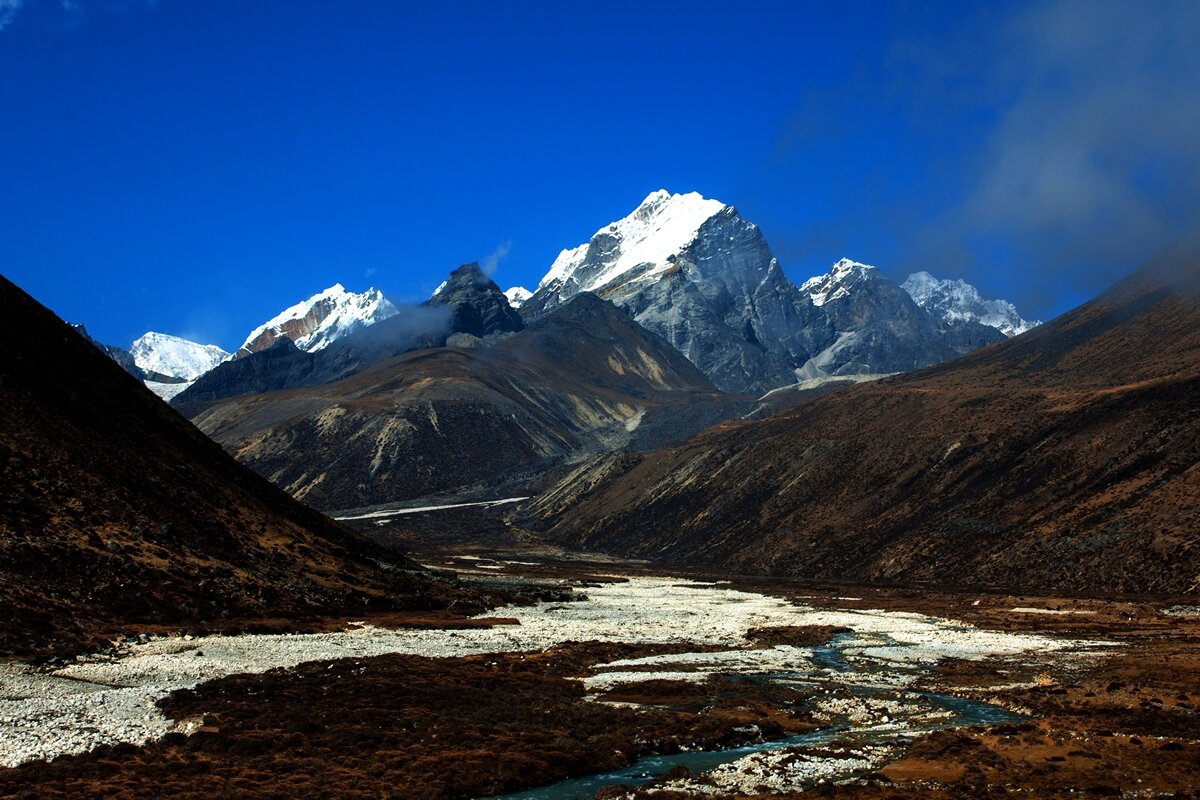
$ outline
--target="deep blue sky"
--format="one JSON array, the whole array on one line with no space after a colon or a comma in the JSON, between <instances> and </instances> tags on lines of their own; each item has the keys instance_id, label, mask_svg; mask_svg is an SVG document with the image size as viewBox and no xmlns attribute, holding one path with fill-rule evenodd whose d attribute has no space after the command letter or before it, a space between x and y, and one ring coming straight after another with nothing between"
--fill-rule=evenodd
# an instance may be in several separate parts
<instances>
[{"instance_id":1,"label":"deep blue sky","mask_svg":"<svg viewBox=\"0 0 1200 800\"><path fill-rule=\"evenodd\" d=\"M0 271L67 319L85 322L98 339L123 345L150 328L235 348L254 325L336 281L358 291L372 284L401 300L421 300L455 265L507 250L494 275L499 284L534 286L561 248L575 246L658 188L716 196L759 223L788 274L799 282L844 255L878 265L897 280L916 269L970 280L990 295L1011 298L1026 316L1049 317L1092 295L1184 230L1200 211L1199 3L946 3L656 2L608 3L117 0L0 0Z\"/></svg>"}]
</instances>

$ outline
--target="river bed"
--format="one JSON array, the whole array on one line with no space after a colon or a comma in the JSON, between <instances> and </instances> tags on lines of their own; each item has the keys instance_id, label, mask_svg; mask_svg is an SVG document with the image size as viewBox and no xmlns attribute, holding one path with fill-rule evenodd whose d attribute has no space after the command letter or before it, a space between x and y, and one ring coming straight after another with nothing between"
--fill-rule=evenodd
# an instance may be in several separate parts
<instances>
[{"instance_id":1,"label":"river bed","mask_svg":"<svg viewBox=\"0 0 1200 800\"><path fill-rule=\"evenodd\" d=\"M776 598L715 584L664 577L634 577L585 589L587 600L500 609L491 614L514 618L518 624L466 630L386 630L363 625L342 632L296 635L252 635L157 639L125 648L120 658L86 657L52 670L19 663L0 664L0 765L9 766L119 742L142 744L184 727L160 714L156 702L176 690L236 673L256 673L311 661L400 653L432 657L456 657L482 653L539 651L569 641L689 644L714 652L694 652L599 664L584 683L595 694L626 681L643 681L654 675L701 681L713 676L755 676L822 687L815 711L841 732L872 731L862 746L868 760L886 757L888 737L910 734L924 726L946 724L963 714L912 688L923 669L943 659L1082 659L1107 643L980 630L958 622L913 613L796 606ZM836 626L851 630L826 647L754 647L745 639L748 629L779 626ZM703 759L782 759L787 742L745 753L686 754L683 760L701 768ZM650 764L641 764L639 772L652 772Z\"/></svg>"}]
</instances>

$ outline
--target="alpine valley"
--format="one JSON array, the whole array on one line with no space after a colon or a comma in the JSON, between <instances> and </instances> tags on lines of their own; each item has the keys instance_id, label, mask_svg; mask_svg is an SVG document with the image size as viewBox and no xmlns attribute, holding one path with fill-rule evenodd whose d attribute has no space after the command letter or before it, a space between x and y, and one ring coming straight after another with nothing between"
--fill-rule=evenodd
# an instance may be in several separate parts
<instances>
[{"instance_id":1,"label":"alpine valley","mask_svg":"<svg viewBox=\"0 0 1200 800\"><path fill-rule=\"evenodd\" d=\"M823 274L792 281L757 226L718 200L656 190L631 212L555 258L534 290L495 283L495 258L453 268L430 297L413 304L336 283L255 326L233 352L153 331L124 348L101 344L0 280L0 465L6 490L0 509L0 708L0 797L275 797L738 800L748 798L1200 797L1200 299L1200 236L1183 237L1096 298L1043 324L960 280L916 272L898 284L876 267L841 257Z\"/></svg>"}]
</instances>

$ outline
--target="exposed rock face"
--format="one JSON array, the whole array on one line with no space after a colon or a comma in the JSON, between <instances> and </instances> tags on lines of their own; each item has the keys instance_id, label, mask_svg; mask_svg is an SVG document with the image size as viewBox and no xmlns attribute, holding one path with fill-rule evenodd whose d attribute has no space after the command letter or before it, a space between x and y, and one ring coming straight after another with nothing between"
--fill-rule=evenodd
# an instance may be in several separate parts
<instances>
[{"instance_id":1,"label":"exposed rock face","mask_svg":"<svg viewBox=\"0 0 1200 800\"><path fill-rule=\"evenodd\" d=\"M452 489L463 491L502 484L515 494L527 493L526 483L566 460L616 447L656 446L679 440L715 422L739 413L743 400L719 394L706 377L666 342L641 328L611 304L585 292L520 331L484 347L446 347L409 352L340 381L312 387L250 395L185 407L194 422L242 461L304 501L326 509L357 507L416 497Z\"/></svg>"},{"instance_id":2,"label":"exposed rock face","mask_svg":"<svg viewBox=\"0 0 1200 800\"><path fill-rule=\"evenodd\" d=\"M955 325L943 324L915 303L909 294L874 267L842 258L824 275L809 279L799 288L824 312L836 334L835 340L801 368L800 377L868 375L905 372L936 364L984 345L1003 340L1004 336L996 330L964 321Z\"/></svg>"},{"instance_id":3,"label":"exposed rock face","mask_svg":"<svg viewBox=\"0 0 1200 800\"><path fill-rule=\"evenodd\" d=\"M399 311L377 290L372 288L363 293L348 292L340 283L335 285L285 310L250 333L234 357L239 358L274 347L281 339L288 339L301 350L315 352L350 334L395 315Z\"/></svg>"},{"instance_id":4,"label":"exposed rock face","mask_svg":"<svg viewBox=\"0 0 1200 800\"><path fill-rule=\"evenodd\" d=\"M626 309L640 324L671 342L723 390L760 393L799 381L823 377L900 372L933 364L1003 337L980 326L947 326L913 302L908 294L873 268L843 259L825 276L816 277L799 289L786 278L758 227L742 218L734 208L695 194L671 195L661 190L650 195L631 215L599 231L588 243L562 253L521 310L527 318L541 314L581 291L592 291Z\"/></svg>"},{"instance_id":5,"label":"exposed rock face","mask_svg":"<svg viewBox=\"0 0 1200 800\"><path fill-rule=\"evenodd\" d=\"M258 351L247 357L235 358L220 365L198 379L171 400L172 404L202 402L241 394L266 392L289 387L307 385L313 381L317 354L301 351L288 337L282 337L270 348Z\"/></svg>"},{"instance_id":6,"label":"exposed rock face","mask_svg":"<svg viewBox=\"0 0 1200 800\"><path fill-rule=\"evenodd\" d=\"M742 219L735 209L694 194L672 196L661 190L649 196L630 216L599 231L589 243L562 253L521 311L528 316L544 312L581 291L592 291L626 309L639 324L665 338L724 390L757 392L795 381L794 368L832 336L826 321L783 275L758 227Z\"/></svg>"},{"instance_id":7,"label":"exposed rock face","mask_svg":"<svg viewBox=\"0 0 1200 800\"><path fill-rule=\"evenodd\" d=\"M20 289L0 277L0 333L6 345L0 353L0 481L4 486L0 515L0 654L75 650L143 625L220 625L222 619L356 613L370 607L437 606L457 593L408 571L413 565L372 545L353 532L298 503L241 465Z\"/></svg>"},{"instance_id":8,"label":"exposed rock face","mask_svg":"<svg viewBox=\"0 0 1200 800\"><path fill-rule=\"evenodd\" d=\"M961 280L938 280L927 272L918 272L909 276L902 286L918 304L945 322L973 321L999 330L1009 337L1021 334L1039 325L1040 321L1029 321L1022 319L1014 305L1006 300L984 300L976 288Z\"/></svg>"},{"instance_id":9,"label":"exposed rock face","mask_svg":"<svg viewBox=\"0 0 1200 800\"><path fill-rule=\"evenodd\" d=\"M524 325L522 318L510 305L507 296L482 271L476 262L455 269L429 300L426 305L445 306L452 310L450 329L455 333L465 333L480 338L493 334L514 332L522 329Z\"/></svg>"},{"instance_id":10,"label":"exposed rock face","mask_svg":"<svg viewBox=\"0 0 1200 800\"><path fill-rule=\"evenodd\" d=\"M645 455L611 454L583 467L538 500L531 518L561 542L582 548L751 573L772 573L824 579L998 586L1012 590L1200 592L1200 541L1194 521L1200 512L1200 244L1195 236L1166 253L1096 300L1024 334L924 371L820 395L791 411L757 421L726 423L673 448ZM842 300L825 292L823 308Z\"/></svg>"}]
</instances>

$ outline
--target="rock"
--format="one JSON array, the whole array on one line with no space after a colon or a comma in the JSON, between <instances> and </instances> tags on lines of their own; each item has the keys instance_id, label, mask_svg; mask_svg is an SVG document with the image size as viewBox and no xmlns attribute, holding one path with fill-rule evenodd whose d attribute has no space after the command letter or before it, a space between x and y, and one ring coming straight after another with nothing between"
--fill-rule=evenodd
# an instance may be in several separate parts
<instances>
[{"instance_id":1,"label":"rock","mask_svg":"<svg viewBox=\"0 0 1200 800\"><path fill-rule=\"evenodd\" d=\"M524 328L524 322L520 314L510 306L508 299L498 286L484 274L476 262L456 268L425 305L449 307L452 312L450 330L457 334L467 334L481 339L495 333L515 332Z\"/></svg>"}]
</instances>

